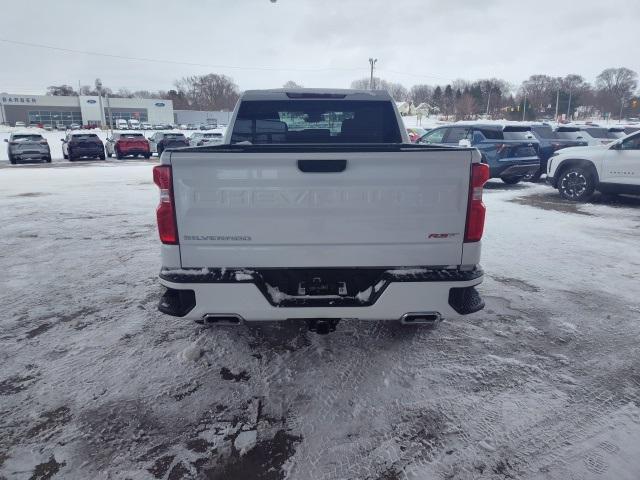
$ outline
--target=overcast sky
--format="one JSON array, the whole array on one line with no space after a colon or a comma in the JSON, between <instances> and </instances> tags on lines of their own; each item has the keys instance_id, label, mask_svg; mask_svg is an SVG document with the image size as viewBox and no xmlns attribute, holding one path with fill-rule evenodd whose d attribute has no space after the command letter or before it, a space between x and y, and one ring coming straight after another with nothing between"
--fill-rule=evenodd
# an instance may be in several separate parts
<instances>
[{"instance_id":1,"label":"overcast sky","mask_svg":"<svg viewBox=\"0 0 640 480\"><path fill-rule=\"evenodd\" d=\"M578 72L591 82L603 68L624 66L640 72L640 6L636 0L527 1L503 0L282 0L206 0L195 1L133 0L31 0L27 2L3 1L0 39L108 54L198 64L203 66L152 62L82 54L0 42L0 92L42 94L49 84L92 84L97 76L111 89L169 89L177 78L193 74L222 73L232 77L241 89L281 87L288 79L309 87L348 87L352 80L368 76L368 57L377 57L377 76L407 85L446 83L457 78L474 79L498 76L516 84L537 72L557 76Z\"/></svg>"}]
</instances>

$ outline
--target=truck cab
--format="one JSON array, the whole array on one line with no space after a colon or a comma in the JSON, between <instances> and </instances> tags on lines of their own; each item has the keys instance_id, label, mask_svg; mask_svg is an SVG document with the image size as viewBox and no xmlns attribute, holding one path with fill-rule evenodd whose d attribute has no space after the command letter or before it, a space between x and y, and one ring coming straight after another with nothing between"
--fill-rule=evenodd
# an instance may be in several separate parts
<instances>
[{"instance_id":1,"label":"truck cab","mask_svg":"<svg viewBox=\"0 0 640 480\"><path fill-rule=\"evenodd\" d=\"M340 319L393 320L406 324L436 324L441 318L472 313L485 306L475 287L483 280L480 257L485 208L482 202L482 187L490 174L477 149L456 146L410 144L396 105L386 91L282 89L245 92L236 107L223 144L164 150L153 177L161 192L157 216L162 255L160 282L166 289L158 306L162 312L202 323L236 325L245 322L291 319L308 323L309 329L323 334L334 329Z\"/></svg>"}]
</instances>

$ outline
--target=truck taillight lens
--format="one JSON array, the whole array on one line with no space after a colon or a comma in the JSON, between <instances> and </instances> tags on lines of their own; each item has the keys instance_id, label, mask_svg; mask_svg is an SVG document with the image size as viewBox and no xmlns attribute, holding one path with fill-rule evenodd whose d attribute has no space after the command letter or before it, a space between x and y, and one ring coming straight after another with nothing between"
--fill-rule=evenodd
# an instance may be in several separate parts
<instances>
[{"instance_id":1,"label":"truck taillight lens","mask_svg":"<svg viewBox=\"0 0 640 480\"><path fill-rule=\"evenodd\" d=\"M179 244L175 212L175 205L173 196L172 175L171 167L166 165L163 165L154 167L153 174L154 183L160 188L160 202L157 208L157 222L160 239L163 244Z\"/></svg>"},{"instance_id":2,"label":"truck taillight lens","mask_svg":"<svg viewBox=\"0 0 640 480\"><path fill-rule=\"evenodd\" d=\"M474 163L471 170L471 177L468 206L465 235L464 242L476 242L481 240L483 234L485 219L486 208L482 200L483 187L490 177L490 173L489 168L486 164Z\"/></svg>"}]
</instances>

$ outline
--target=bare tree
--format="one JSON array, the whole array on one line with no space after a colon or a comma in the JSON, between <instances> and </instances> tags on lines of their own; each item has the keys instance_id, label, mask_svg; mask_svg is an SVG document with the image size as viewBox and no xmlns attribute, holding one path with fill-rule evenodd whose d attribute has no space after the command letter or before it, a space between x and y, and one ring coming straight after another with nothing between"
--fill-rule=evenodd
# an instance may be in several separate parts
<instances>
[{"instance_id":1,"label":"bare tree","mask_svg":"<svg viewBox=\"0 0 640 480\"><path fill-rule=\"evenodd\" d=\"M429 85L415 85L410 89L409 96L414 105L418 106L423 103L431 103L433 94L433 87Z\"/></svg>"},{"instance_id":2,"label":"bare tree","mask_svg":"<svg viewBox=\"0 0 640 480\"><path fill-rule=\"evenodd\" d=\"M176 92L180 94L187 99L188 105L191 109L208 110L229 110L233 108L239 97L240 93L238 88L231 78L224 75L214 74L207 74L209 75L185 77L175 83L176 88Z\"/></svg>"},{"instance_id":3,"label":"bare tree","mask_svg":"<svg viewBox=\"0 0 640 480\"><path fill-rule=\"evenodd\" d=\"M600 73L596 80L597 94L598 104L603 111L611 113L621 111L624 104L631 99L638 85L638 76L636 72L627 68L609 68Z\"/></svg>"},{"instance_id":4,"label":"bare tree","mask_svg":"<svg viewBox=\"0 0 640 480\"><path fill-rule=\"evenodd\" d=\"M54 85L47 87L47 95L52 96L76 96L79 94L71 86L62 84L64 85L54 86Z\"/></svg>"},{"instance_id":5,"label":"bare tree","mask_svg":"<svg viewBox=\"0 0 640 480\"><path fill-rule=\"evenodd\" d=\"M283 88L288 89L304 88L303 87L303 86L295 82L296 81L288 80L283 86Z\"/></svg>"},{"instance_id":6,"label":"bare tree","mask_svg":"<svg viewBox=\"0 0 640 480\"><path fill-rule=\"evenodd\" d=\"M459 120L465 120L473 118L477 112L478 108L477 104L473 96L469 93L464 93L456 102L455 108L456 112L456 118Z\"/></svg>"},{"instance_id":7,"label":"bare tree","mask_svg":"<svg viewBox=\"0 0 640 480\"><path fill-rule=\"evenodd\" d=\"M122 98L134 98L134 95L129 89L125 88L121 88L116 91L115 96Z\"/></svg>"},{"instance_id":8,"label":"bare tree","mask_svg":"<svg viewBox=\"0 0 640 480\"><path fill-rule=\"evenodd\" d=\"M374 89L385 90L390 94L395 101L405 101L410 100L409 92L402 84L388 81L374 76L373 81ZM357 79L351 83L351 88L355 89L368 90L369 88L370 78Z\"/></svg>"},{"instance_id":9,"label":"bare tree","mask_svg":"<svg viewBox=\"0 0 640 480\"><path fill-rule=\"evenodd\" d=\"M547 75L539 74L529 76L529 79L523 82L521 89L526 91L529 100L537 112L543 112L547 110L552 103L555 103L556 94L559 84L558 80Z\"/></svg>"}]
</instances>

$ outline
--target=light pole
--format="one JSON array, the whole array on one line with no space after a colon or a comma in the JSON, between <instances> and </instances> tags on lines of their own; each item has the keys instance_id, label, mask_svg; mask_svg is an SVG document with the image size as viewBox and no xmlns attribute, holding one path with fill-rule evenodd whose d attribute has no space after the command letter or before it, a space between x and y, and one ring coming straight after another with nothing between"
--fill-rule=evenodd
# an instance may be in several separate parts
<instances>
[{"instance_id":1,"label":"light pole","mask_svg":"<svg viewBox=\"0 0 640 480\"><path fill-rule=\"evenodd\" d=\"M570 119L570 112L572 96L572 91L570 88L569 93L569 97L567 111L567 119Z\"/></svg>"},{"instance_id":2,"label":"light pole","mask_svg":"<svg viewBox=\"0 0 640 480\"><path fill-rule=\"evenodd\" d=\"M559 98L559 90L557 91L556 102L555 113L555 117L554 117L557 122L558 116Z\"/></svg>"},{"instance_id":3,"label":"light pole","mask_svg":"<svg viewBox=\"0 0 640 480\"><path fill-rule=\"evenodd\" d=\"M522 119L523 121L525 120L527 103L527 93L525 90L524 94L523 111L523 115Z\"/></svg>"},{"instance_id":4,"label":"light pole","mask_svg":"<svg viewBox=\"0 0 640 480\"><path fill-rule=\"evenodd\" d=\"M620 123L622 120L622 115L624 102L624 98L621 98L620 107L620 112L619 117Z\"/></svg>"},{"instance_id":5,"label":"light pole","mask_svg":"<svg viewBox=\"0 0 640 480\"><path fill-rule=\"evenodd\" d=\"M490 86L488 93L488 98L486 110L486 117L490 116L489 115L490 100L491 96L491 88Z\"/></svg>"},{"instance_id":6,"label":"light pole","mask_svg":"<svg viewBox=\"0 0 640 480\"><path fill-rule=\"evenodd\" d=\"M370 68L371 73L370 74L370 82L369 89L373 91L374 84L373 86L374 78L374 69L376 62L377 64L377 59L375 58L369 58Z\"/></svg>"}]
</instances>

